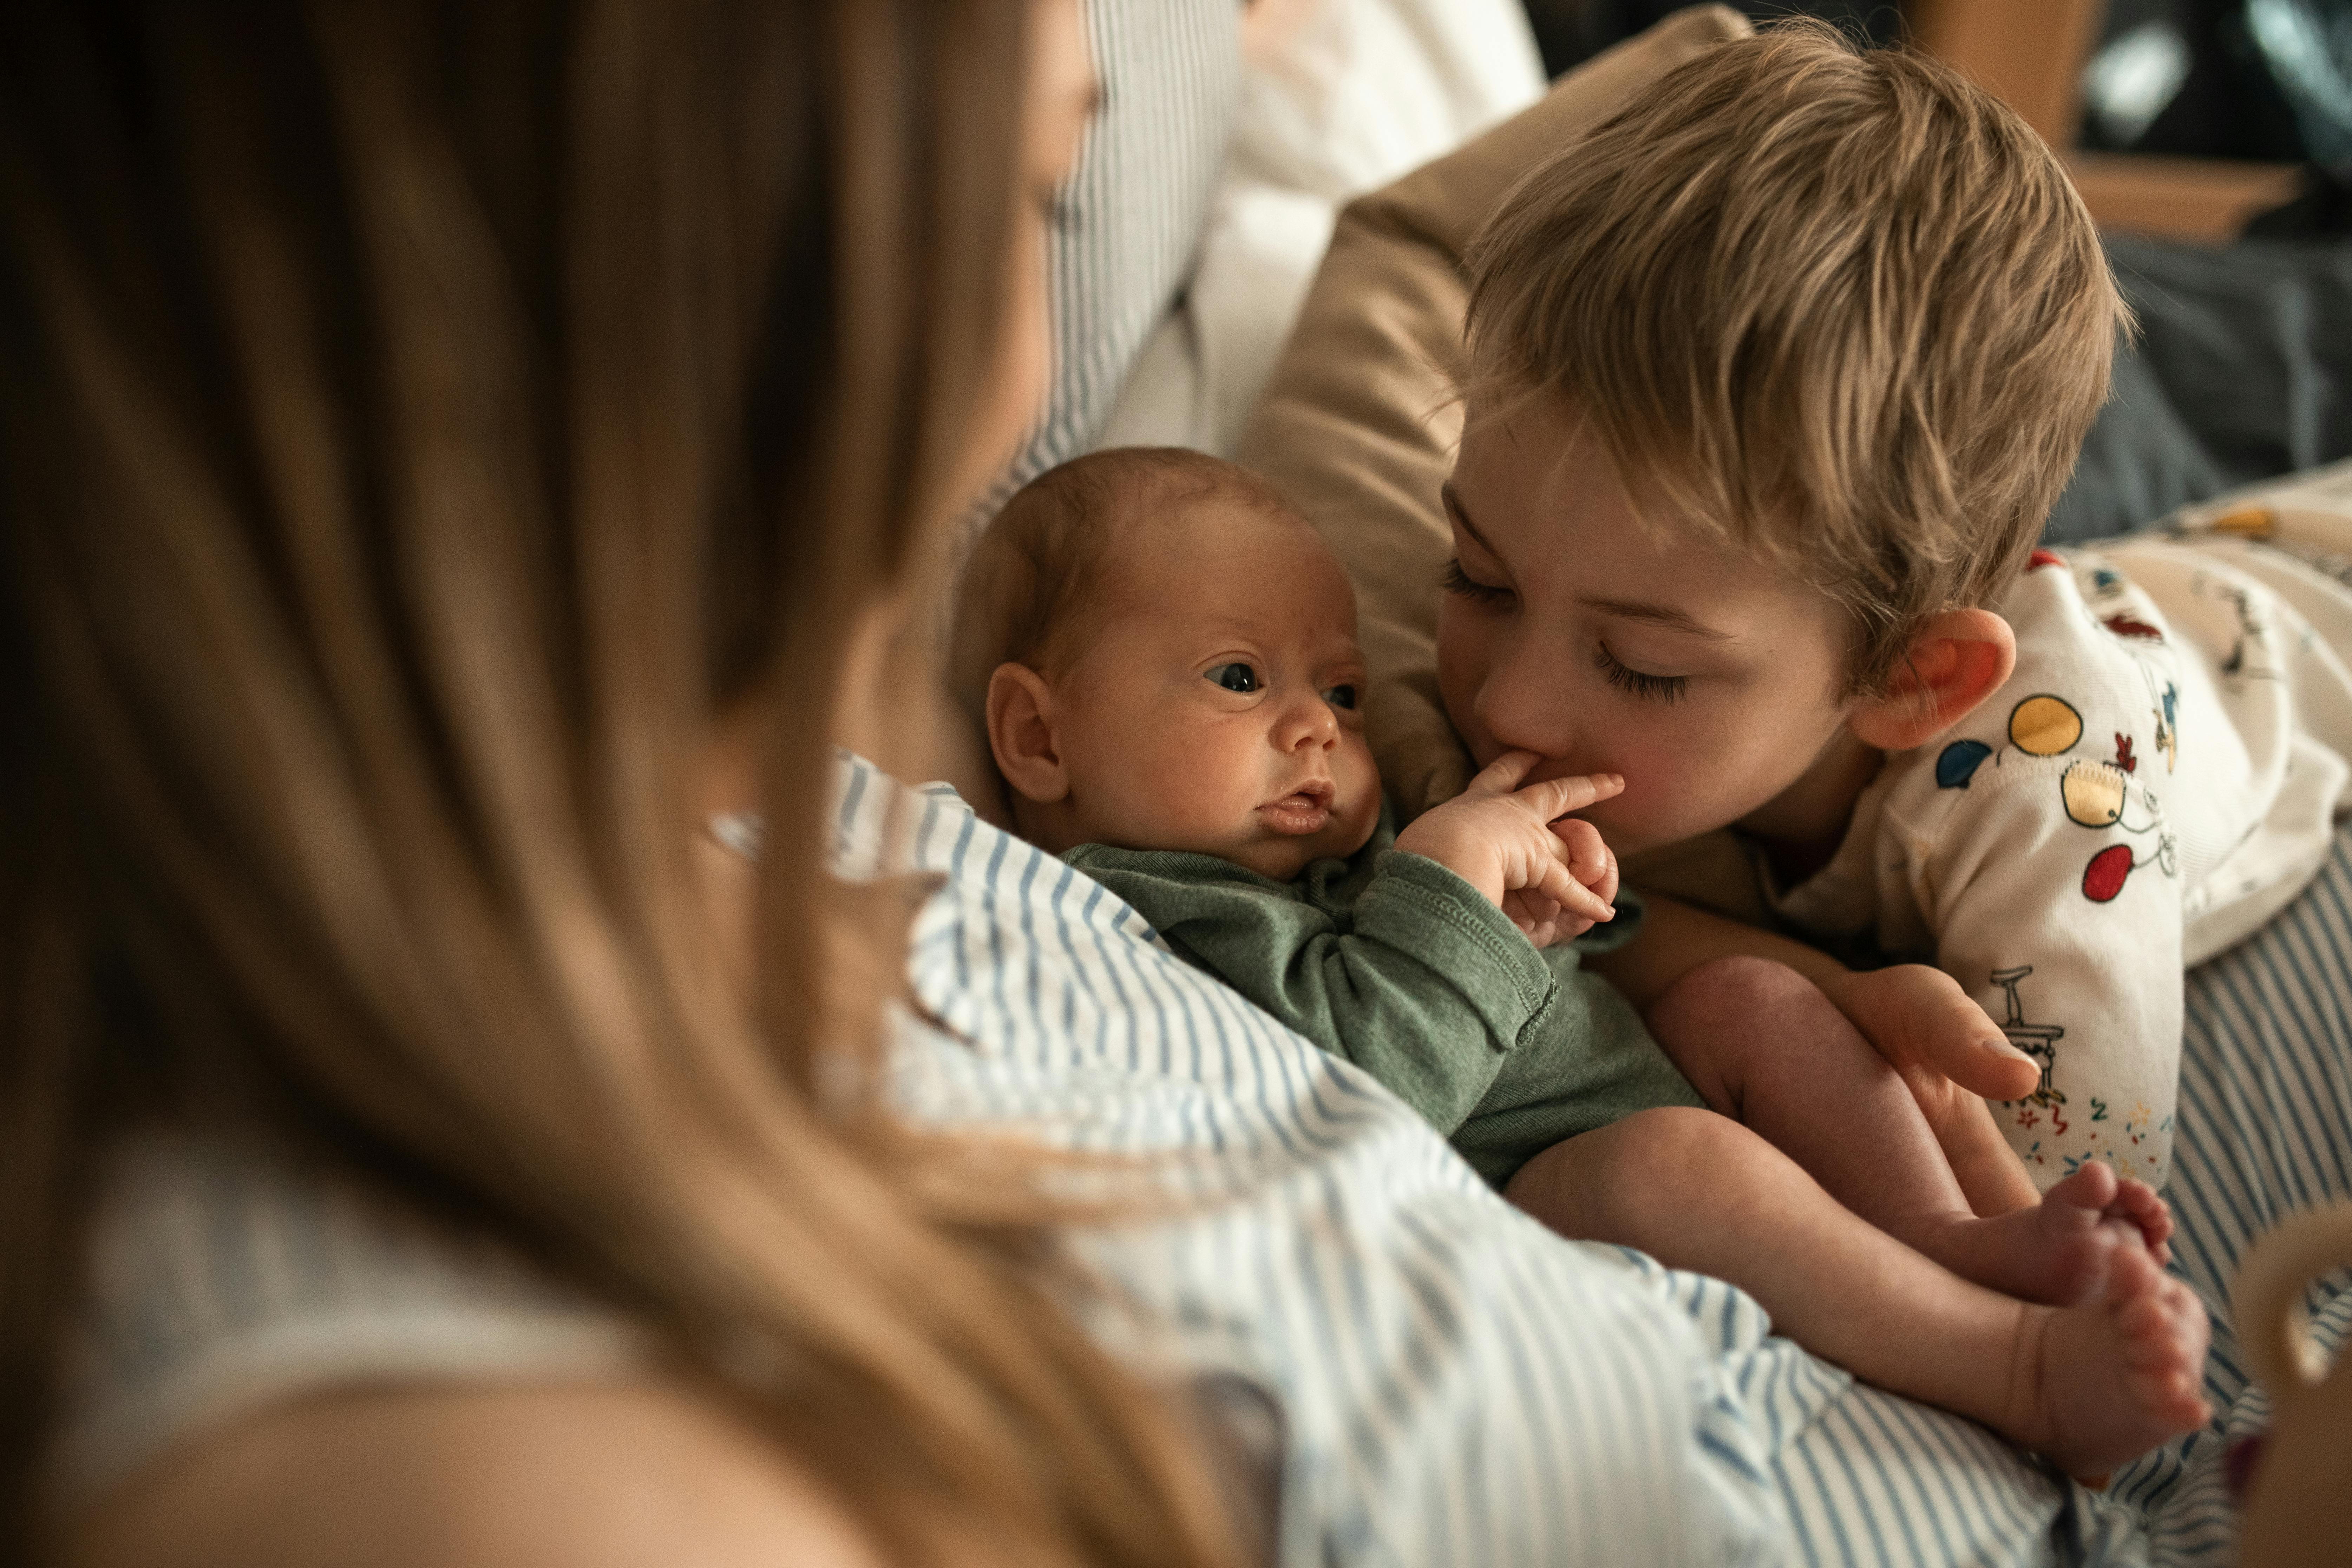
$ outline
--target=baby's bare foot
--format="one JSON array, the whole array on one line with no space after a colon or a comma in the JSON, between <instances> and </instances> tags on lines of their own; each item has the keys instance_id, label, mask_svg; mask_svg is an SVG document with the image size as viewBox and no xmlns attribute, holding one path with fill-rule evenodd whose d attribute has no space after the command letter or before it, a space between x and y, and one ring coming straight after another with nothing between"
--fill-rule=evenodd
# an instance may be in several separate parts
<instances>
[{"instance_id":1,"label":"baby's bare foot","mask_svg":"<svg viewBox=\"0 0 2352 1568\"><path fill-rule=\"evenodd\" d=\"M2006 1429L2010 1436L2044 1454L2076 1478L2102 1475L2173 1436L2205 1423L2210 1413L2199 1392L2210 1327L2200 1303L2184 1284L2164 1274L2142 1247L2116 1249L2105 1289L2096 1300L2064 1309L2025 1306Z\"/></svg>"},{"instance_id":2,"label":"baby's bare foot","mask_svg":"<svg viewBox=\"0 0 2352 1568\"><path fill-rule=\"evenodd\" d=\"M2143 1183L2118 1179L2110 1167L2094 1162L2052 1188L2039 1205L1981 1220L1971 1216L1924 1223L1906 1240L1962 1277L2003 1294L2053 1306L2069 1306L2094 1299L2105 1286L2118 1251L2147 1252L2159 1266L2168 1259L2169 1212L2163 1200Z\"/></svg>"},{"instance_id":3,"label":"baby's bare foot","mask_svg":"<svg viewBox=\"0 0 2352 1568\"><path fill-rule=\"evenodd\" d=\"M2168 1240L2174 1226L2168 1206L2150 1185L2136 1179L2121 1179L2116 1197L2106 1207L2107 1218L2126 1222L2140 1232L2145 1247L2160 1268L2170 1261Z\"/></svg>"}]
</instances>

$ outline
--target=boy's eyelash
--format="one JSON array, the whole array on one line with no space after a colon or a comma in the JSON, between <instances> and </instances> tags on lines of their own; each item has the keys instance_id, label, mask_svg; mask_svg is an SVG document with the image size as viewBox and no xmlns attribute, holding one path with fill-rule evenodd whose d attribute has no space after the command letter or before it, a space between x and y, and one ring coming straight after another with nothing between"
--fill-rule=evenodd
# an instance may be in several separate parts
<instances>
[{"instance_id":1,"label":"boy's eyelash","mask_svg":"<svg viewBox=\"0 0 2352 1568\"><path fill-rule=\"evenodd\" d=\"M1439 579L1442 591L1481 604L1495 605L1509 600L1513 596L1510 589L1475 581L1465 574L1457 558L1447 563Z\"/></svg>"},{"instance_id":2,"label":"boy's eyelash","mask_svg":"<svg viewBox=\"0 0 2352 1568\"><path fill-rule=\"evenodd\" d=\"M1620 662L1604 645L1595 645L1594 662L1610 684L1640 699L1667 703L1677 701L1687 692L1688 678L1658 676L1633 669ZM1508 601L1514 596L1509 589L1471 579L1456 559L1447 562L1439 583L1444 591L1480 604L1495 605Z\"/></svg>"},{"instance_id":3,"label":"boy's eyelash","mask_svg":"<svg viewBox=\"0 0 2352 1568\"><path fill-rule=\"evenodd\" d=\"M1632 669L1616 659L1604 644L1595 644L1594 663L1610 684L1638 698L1667 703L1675 702L1685 694L1689 678L1681 676L1663 677Z\"/></svg>"}]
</instances>

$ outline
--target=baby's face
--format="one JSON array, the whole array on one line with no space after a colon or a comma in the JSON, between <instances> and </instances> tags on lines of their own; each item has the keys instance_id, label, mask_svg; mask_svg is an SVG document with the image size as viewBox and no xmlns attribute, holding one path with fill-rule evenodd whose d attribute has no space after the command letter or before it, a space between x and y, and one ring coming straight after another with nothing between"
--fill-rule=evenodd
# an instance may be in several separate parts
<instances>
[{"instance_id":1,"label":"baby's face","mask_svg":"<svg viewBox=\"0 0 2352 1568\"><path fill-rule=\"evenodd\" d=\"M1364 739L1360 704L1367 672L1356 639L1352 590L1338 561L1309 527L1217 498L1185 503L1182 515L1134 526L1105 569L1105 604L1089 643L1055 685L1055 742L1069 780L1068 807L1077 841L1210 853L1280 881L1294 878L1314 858L1352 855L1374 831L1381 808L1380 780Z\"/></svg>"}]
</instances>

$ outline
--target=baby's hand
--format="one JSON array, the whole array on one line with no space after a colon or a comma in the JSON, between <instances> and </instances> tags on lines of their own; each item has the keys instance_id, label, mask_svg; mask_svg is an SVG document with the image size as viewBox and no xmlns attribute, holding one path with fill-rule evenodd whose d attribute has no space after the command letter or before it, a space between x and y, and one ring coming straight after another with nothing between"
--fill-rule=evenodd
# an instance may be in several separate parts
<instances>
[{"instance_id":1,"label":"baby's hand","mask_svg":"<svg viewBox=\"0 0 2352 1568\"><path fill-rule=\"evenodd\" d=\"M1619 881L1616 859L1591 824L1558 818L1622 792L1623 780L1615 774L1562 778L1518 787L1540 758L1535 752L1520 751L1504 754L1476 776L1462 795L1424 814L1400 835L1396 847L1436 860L1474 885L1540 948L1567 941L1613 917L1612 902Z\"/></svg>"}]
</instances>

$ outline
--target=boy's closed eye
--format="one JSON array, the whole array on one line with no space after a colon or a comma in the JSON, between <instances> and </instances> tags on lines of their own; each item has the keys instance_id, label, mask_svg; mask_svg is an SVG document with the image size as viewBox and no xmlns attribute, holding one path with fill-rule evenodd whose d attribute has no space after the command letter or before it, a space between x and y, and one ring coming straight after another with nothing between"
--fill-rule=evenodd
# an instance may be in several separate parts
<instances>
[{"instance_id":1,"label":"boy's closed eye","mask_svg":"<svg viewBox=\"0 0 2352 1568\"><path fill-rule=\"evenodd\" d=\"M1639 669L1622 661L1604 642L1594 644L1593 664L1612 685L1642 700L1673 703L1686 694L1690 679L1685 676L1663 676ZM1447 563L1439 584L1444 592L1479 605L1500 607L1513 599L1512 590L1472 578L1457 558Z\"/></svg>"},{"instance_id":2,"label":"boy's closed eye","mask_svg":"<svg viewBox=\"0 0 2352 1568\"><path fill-rule=\"evenodd\" d=\"M1508 588L1477 580L1469 575L1458 557L1447 563L1441 576L1440 586L1446 593L1476 604L1498 606L1510 601L1514 595Z\"/></svg>"},{"instance_id":3,"label":"boy's closed eye","mask_svg":"<svg viewBox=\"0 0 2352 1568\"><path fill-rule=\"evenodd\" d=\"M1637 669L1621 661L1604 643L1596 643L1593 660L1596 667L1611 685L1642 700L1671 703L1679 700L1688 692L1689 678L1685 676L1662 676Z\"/></svg>"}]
</instances>

